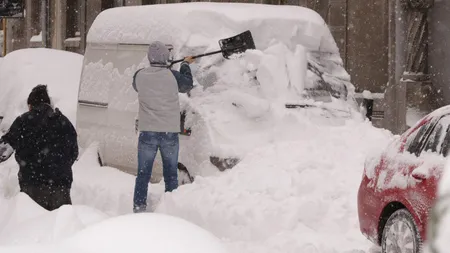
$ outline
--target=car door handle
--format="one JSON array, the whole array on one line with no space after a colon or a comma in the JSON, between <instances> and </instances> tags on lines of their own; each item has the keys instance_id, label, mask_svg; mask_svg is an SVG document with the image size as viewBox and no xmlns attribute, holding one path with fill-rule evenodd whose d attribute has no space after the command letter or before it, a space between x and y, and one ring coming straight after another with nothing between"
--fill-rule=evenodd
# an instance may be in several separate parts
<instances>
[{"instance_id":1,"label":"car door handle","mask_svg":"<svg viewBox=\"0 0 450 253\"><path fill-rule=\"evenodd\" d=\"M414 179L421 181L426 180L427 178L427 177L424 173L417 171L413 171L411 175Z\"/></svg>"}]
</instances>

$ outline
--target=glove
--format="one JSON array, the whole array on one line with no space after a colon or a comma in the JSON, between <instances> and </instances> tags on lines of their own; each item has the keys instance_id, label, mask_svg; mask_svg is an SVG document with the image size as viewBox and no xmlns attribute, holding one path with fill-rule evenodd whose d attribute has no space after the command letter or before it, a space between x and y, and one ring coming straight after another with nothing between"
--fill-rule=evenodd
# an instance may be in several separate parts
<instances>
[{"instance_id":1,"label":"glove","mask_svg":"<svg viewBox=\"0 0 450 253\"><path fill-rule=\"evenodd\" d=\"M0 163L4 161L8 160L14 151L12 147L7 143L3 142L0 142Z\"/></svg>"}]
</instances>

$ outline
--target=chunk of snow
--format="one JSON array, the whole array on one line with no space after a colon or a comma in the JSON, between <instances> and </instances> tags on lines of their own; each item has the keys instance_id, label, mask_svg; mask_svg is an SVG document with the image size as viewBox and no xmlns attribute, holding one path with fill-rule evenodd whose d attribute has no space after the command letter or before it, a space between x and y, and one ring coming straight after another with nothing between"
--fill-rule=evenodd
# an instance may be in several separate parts
<instances>
[{"instance_id":1,"label":"chunk of snow","mask_svg":"<svg viewBox=\"0 0 450 253\"><path fill-rule=\"evenodd\" d=\"M307 75L307 61L304 59L307 59L307 52L305 48L301 45L297 45L296 49L294 54L286 54L286 62L290 83L291 88L298 94L302 94L305 88L305 84Z\"/></svg>"},{"instance_id":2,"label":"chunk of snow","mask_svg":"<svg viewBox=\"0 0 450 253\"><path fill-rule=\"evenodd\" d=\"M35 35L31 37L30 42L41 42L43 41L42 32L42 31L37 35Z\"/></svg>"},{"instance_id":3,"label":"chunk of snow","mask_svg":"<svg viewBox=\"0 0 450 253\"><path fill-rule=\"evenodd\" d=\"M77 42L81 41L81 38L79 37L76 37L72 38L68 38L64 41L67 42Z\"/></svg>"},{"instance_id":4,"label":"chunk of snow","mask_svg":"<svg viewBox=\"0 0 450 253\"><path fill-rule=\"evenodd\" d=\"M370 91L366 90L364 90L362 94L363 96L363 98L368 99L373 99L372 93Z\"/></svg>"}]
</instances>

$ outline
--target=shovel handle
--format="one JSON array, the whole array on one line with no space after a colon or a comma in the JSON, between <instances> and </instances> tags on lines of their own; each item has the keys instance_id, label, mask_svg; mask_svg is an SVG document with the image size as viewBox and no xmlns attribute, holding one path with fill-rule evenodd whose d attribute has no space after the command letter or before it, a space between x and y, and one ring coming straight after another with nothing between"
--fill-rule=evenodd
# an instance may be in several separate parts
<instances>
[{"instance_id":1,"label":"shovel handle","mask_svg":"<svg viewBox=\"0 0 450 253\"><path fill-rule=\"evenodd\" d=\"M191 57L194 59L202 57L216 54L224 52L221 50L217 50L219 51L215 51L211 52L198 55L194 56ZM179 60L172 61L170 66L174 65L174 64L184 61L184 57L183 59L179 59Z\"/></svg>"}]
</instances>

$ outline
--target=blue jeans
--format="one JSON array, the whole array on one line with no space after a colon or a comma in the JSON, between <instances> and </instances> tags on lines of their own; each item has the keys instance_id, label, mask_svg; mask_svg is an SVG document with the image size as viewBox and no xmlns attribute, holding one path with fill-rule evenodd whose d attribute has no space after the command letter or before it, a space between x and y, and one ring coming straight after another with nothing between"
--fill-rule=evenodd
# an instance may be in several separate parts
<instances>
[{"instance_id":1,"label":"blue jeans","mask_svg":"<svg viewBox=\"0 0 450 253\"><path fill-rule=\"evenodd\" d=\"M178 164L179 142L179 137L178 133L172 133L143 131L145 132L140 132L138 146L138 171L136 179L134 194L134 212L142 212L146 210L147 202L148 185L151 177L153 165L158 149L160 150L163 166L163 175L165 183L165 191L170 192L178 188Z\"/></svg>"}]
</instances>

